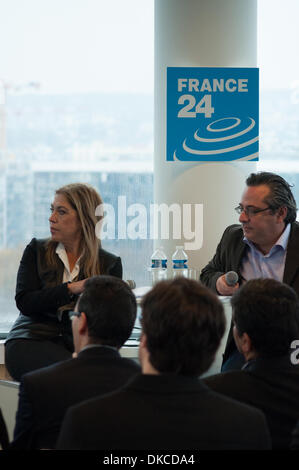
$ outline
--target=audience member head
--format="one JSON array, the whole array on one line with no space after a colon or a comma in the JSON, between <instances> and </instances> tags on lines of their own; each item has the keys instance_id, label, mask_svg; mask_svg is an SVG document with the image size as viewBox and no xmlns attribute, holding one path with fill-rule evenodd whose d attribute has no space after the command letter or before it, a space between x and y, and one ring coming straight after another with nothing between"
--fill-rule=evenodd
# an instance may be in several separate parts
<instances>
[{"instance_id":1,"label":"audience member head","mask_svg":"<svg viewBox=\"0 0 299 470\"><path fill-rule=\"evenodd\" d=\"M169 373L187 376L199 376L209 368L213 361L225 329L225 319L222 304L215 294L197 281L180 277L173 280L163 281L157 284L151 291L147 293L142 302L142 333L139 352L143 373Z\"/></svg>"},{"instance_id":2,"label":"audience member head","mask_svg":"<svg viewBox=\"0 0 299 470\"><path fill-rule=\"evenodd\" d=\"M297 211L296 202L292 193L291 189L291 185L285 181L282 177L276 174L269 172L260 172L256 173L252 173L246 180L247 187L256 186L267 185L270 190L269 195L265 198L264 202L270 207L274 214L279 209L285 206L287 210L287 214L284 220L285 224L294 222L296 219Z\"/></svg>"},{"instance_id":3,"label":"audience member head","mask_svg":"<svg viewBox=\"0 0 299 470\"><path fill-rule=\"evenodd\" d=\"M273 279L254 279L246 282L234 295L231 300L233 313L233 319L234 327L233 331L236 344L240 352L244 354L246 361L259 356L268 357L287 355L292 341L298 338L299 328L299 307L297 294L292 288L287 285Z\"/></svg>"},{"instance_id":4,"label":"audience member head","mask_svg":"<svg viewBox=\"0 0 299 470\"><path fill-rule=\"evenodd\" d=\"M88 344L98 344L111 346L119 349L130 336L135 322L137 309L135 296L130 288L125 282L118 278L105 275L93 277L87 280L85 284L84 290L77 303L75 310L79 314L73 316L72 323L75 351L78 353L82 348Z\"/></svg>"}]
</instances>

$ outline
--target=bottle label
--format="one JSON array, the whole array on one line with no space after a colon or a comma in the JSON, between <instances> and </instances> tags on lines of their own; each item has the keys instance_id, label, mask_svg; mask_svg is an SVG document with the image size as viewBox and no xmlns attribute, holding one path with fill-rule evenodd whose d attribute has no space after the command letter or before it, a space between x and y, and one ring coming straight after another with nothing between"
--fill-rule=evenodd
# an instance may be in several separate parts
<instances>
[{"instance_id":1,"label":"bottle label","mask_svg":"<svg viewBox=\"0 0 299 470\"><path fill-rule=\"evenodd\" d=\"M173 268L176 269L187 269L187 259L183 260L173 260Z\"/></svg>"},{"instance_id":2,"label":"bottle label","mask_svg":"<svg viewBox=\"0 0 299 470\"><path fill-rule=\"evenodd\" d=\"M167 269L167 259L163 260L159 259L158 260L156 259L152 259L152 263L151 267L154 268L158 268Z\"/></svg>"},{"instance_id":3,"label":"bottle label","mask_svg":"<svg viewBox=\"0 0 299 470\"><path fill-rule=\"evenodd\" d=\"M153 258L151 267L154 268L158 268L167 269L167 260L160 260L162 259L154 260Z\"/></svg>"},{"instance_id":4,"label":"bottle label","mask_svg":"<svg viewBox=\"0 0 299 470\"><path fill-rule=\"evenodd\" d=\"M150 267L154 268L158 268L161 267L161 260L154 260L153 258L152 262L152 266Z\"/></svg>"}]
</instances>

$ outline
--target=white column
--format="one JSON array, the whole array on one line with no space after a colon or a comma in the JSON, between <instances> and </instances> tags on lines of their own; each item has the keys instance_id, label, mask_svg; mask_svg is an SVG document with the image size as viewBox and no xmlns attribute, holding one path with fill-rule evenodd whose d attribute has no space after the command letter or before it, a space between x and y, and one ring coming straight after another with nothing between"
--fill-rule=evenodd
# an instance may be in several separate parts
<instances>
[{"instance_id":1,"label":"white column","mask_svg":"<svg viewBox=\"0 0 299 470\"><path fill-rule=\"evenodd\" d=\"M257 57L257 9L256 0L155 0L155 122L154 126L155 138L154 161L154 199L157 204L165 203L169 205L175 203L203 203L203 246L200 250L187 252L189 256L189 266L201 268L211 259L225 227L232 223L238 223L238 218L234 211L239 202L248 174L256 171L256 164L252 162L234 162L220 163L166 162L166 67L256 67ZM155 246L163 245L169 260L180 240L156 240Z\"/></svg>"}]
</instances>

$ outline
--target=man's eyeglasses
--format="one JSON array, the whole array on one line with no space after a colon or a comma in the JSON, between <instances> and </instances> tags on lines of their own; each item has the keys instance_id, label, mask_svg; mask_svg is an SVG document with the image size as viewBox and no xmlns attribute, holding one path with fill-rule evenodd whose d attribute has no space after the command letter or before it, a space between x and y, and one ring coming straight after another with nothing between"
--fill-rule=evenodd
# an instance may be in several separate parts
<instances>
[{"instance_id":1,"label":"man's eyeglasses","mask_svg":"<svg viewBox=\"0 0 299 470\"><path fill-rule=\"evenodd\" d=\"M253 207L249 206L246 208L241 205L240 205L236 207L235 210L239 215L243 212L249 217L253 216L259 213L260 213L273 208L269 206L263 209L257 209Z\"/></svg>"},{"instance_id":2,"label":"man's eyeglasses","mask_svg":"<svg viewBox=\"0 0 299 470\"><path fill-rule=\"evenodd\" d=\"M70 321L71 320L75 317L80 317L81 313L81 312L69 311L68 313Z\"/></svg>"}]
</instances>

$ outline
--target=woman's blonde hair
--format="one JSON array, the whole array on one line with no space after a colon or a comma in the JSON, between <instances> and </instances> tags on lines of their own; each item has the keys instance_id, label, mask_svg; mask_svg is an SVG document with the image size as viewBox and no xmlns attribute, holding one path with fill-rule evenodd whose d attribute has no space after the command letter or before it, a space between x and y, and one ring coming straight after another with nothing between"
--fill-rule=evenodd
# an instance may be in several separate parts
<instances>
[{"instance_id":1,"label":"woman's blonde hair","mask_svg":"<svg viewBox=\"0 0 299 470\"><path fill-rule=\"evenodd\" d=\"M95 215L97 206L103 204L101 197L97 191L90 185L82 183L73 183L61 187L55 191L55 194L63 195L71 206L76 212L82 228L82 233L80 247L81 254L80 265L85 277L89 277L100 274L100 268L98 252L101 245L101 241L97 238L95 229L97 222L103 217ZM57 267L57 257L56 252L57 242L49 239L47 246L47 260L49 265L53 267Z\"/></svg>"}]
</instances>

